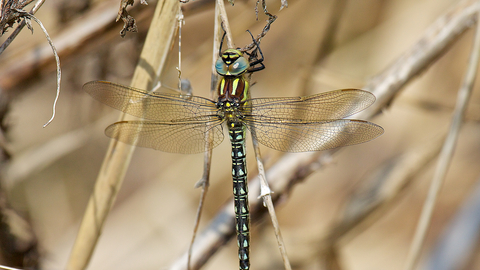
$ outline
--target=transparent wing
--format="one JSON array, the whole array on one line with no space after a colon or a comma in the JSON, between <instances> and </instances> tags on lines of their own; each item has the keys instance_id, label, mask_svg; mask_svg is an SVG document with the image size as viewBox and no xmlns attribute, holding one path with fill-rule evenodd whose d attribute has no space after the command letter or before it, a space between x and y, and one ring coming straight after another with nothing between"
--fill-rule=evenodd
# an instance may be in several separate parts
<instances>
[{"instance_id":1,"label":"transparent wing","mask_svg":"<svg viewBox=\"0 0 480 270\"><path fill-rule=\"evenodd\" d=\"M357 89L342 89L309 96L301 97L260 98L249 99L244 107L246 111L250 111L253 118L259 120L261 116L263 120L270 119L271 121L292 120L301 121L314 122L336 119L340 119L351 115L363 110L375 102L375 96L369 92Z\"/></svg>"},{"instance_id":2,"label":"transparent wing","mask_svg":"<svg viewBox=\"0 0 480 270\"><path fill-rule=\"evenodd\" d=\"M174 153L189 154L200 153L217 146L223 141L224 136L220 120L213 120L208 122L202 121L174 122L136 121L123 121L114 123L106 128L105 133L107 136L127 144L150 148L166 152Z\"/></svg>"},{"instance_id":3,"label":"transparent wing","mask_svg":"<svg viewBox=\"0 0 480 270\"><path fill-rule=\"evenodd\" d=\"M194 96L182 96L177 94L173 94L153 92L149 92L142 90L108 82L102 81L94 81L86 83L83 87L84 90L97 100L107 105L131 115L141 118L158 121L180 121L202 116L211 116L216 114L217 109L214 101L205 98Z\"/></svg>"},{"instance_id":4,"label":"transparent wing","mask_svg":"<svg viewBox=\"0 0 480 270\"><path fill-rule=\"evenodd\" d=\"M266 146L280 151L291 152L297 152L316 151L329 149L366 142L375 138L383 133L383 128L375 124L366 121L345 119L317 122L285 121L282 123L274 123L267 120L263 121L251 121L245 119L248 128L260 143Z\"/></svg>"}]
</instances>

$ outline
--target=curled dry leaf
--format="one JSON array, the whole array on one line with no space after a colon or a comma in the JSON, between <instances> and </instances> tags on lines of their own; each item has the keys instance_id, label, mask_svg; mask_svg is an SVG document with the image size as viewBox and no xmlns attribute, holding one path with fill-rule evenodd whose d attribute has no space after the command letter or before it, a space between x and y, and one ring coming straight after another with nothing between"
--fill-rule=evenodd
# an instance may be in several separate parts
<instances>
[{"instance_id":1,"label":"curled dry leaf","mask_svg":"<svg viewBox=\"0 0 480 270\"><path fill-rule=\"evenodd\" d=\"M31 0L18 1L10 0L6 0L4 1L0 1L0 36L1 36L6 32L8 28L12 27L14 23L18 22L21 18L20 14L17 11L17 9L22 9L28 4L33 1Z\"/></svg>"},{"instance_id":2,"label":"curled dry leaf","mask_svg":"<svg viewBox=\"0 0 480 270\"><path fill-rule=\"evenodd\" d=\"M137 32L137 28L135 19L131 16L128 13L126 9L128 5L132 5L133 7L134 1L135 0L121 0L120 5L120 6L116 20L118 22L121 18L124 22L124 26L120 32L121 37L125 36L127 32ZM148 5L149 4L145 1L147 0L143 0L139 1L144 5Z\"/></svg>"}]
</instances>

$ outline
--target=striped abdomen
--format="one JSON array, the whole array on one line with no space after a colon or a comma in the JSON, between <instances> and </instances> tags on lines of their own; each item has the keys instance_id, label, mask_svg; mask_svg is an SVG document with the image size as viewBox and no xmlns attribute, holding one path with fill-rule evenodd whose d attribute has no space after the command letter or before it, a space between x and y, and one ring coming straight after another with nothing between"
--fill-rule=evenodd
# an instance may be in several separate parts
<instances>
[{"instance_id":1,"label":"striped abdomen","mask_svg":"<svg viewBox=\"0 0 480 270\"><path fill-rule=\"evenodd\" d=\"M232 148L232 174L233 182L234 204L236 220L237 241L239 253L239 269L244 270L249 269L249 247L250 243L249 230L250 225L248 199L247 175L245 151L245 132L246 134L245 126L238 122L236 123L228 123L229 132Z\"/></svg>"}]
</instances>

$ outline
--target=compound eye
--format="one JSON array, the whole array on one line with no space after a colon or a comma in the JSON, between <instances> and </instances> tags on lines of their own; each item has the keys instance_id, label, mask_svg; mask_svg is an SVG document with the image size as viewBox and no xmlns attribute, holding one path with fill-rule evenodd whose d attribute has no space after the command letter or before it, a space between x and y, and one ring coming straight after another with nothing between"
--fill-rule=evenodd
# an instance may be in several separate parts
<instances>
[{"instance_id":1,"label":"compound eye","mask_svg":"<svg viewBox=\"0 0 480 270\"><path fill-rule=\"evenodd\" d=\"M228 71L228 67L227 66L222 59L223 58L218 58L215 64L215 68L218 74L224 76L226 75Z\"/></svg>"},{"instance_id":2,"label":"compound eye","mask_svg":"<svg viewBox=\"0 0 480 270\"><path fill-rule=\"evenodd\" d=\"M230 74L233 75L239 75L243 73L248 69L249 65L249 64L246 58L244 57L239 57L229 68L230 70Z\"/></svg>"}]
</instances>

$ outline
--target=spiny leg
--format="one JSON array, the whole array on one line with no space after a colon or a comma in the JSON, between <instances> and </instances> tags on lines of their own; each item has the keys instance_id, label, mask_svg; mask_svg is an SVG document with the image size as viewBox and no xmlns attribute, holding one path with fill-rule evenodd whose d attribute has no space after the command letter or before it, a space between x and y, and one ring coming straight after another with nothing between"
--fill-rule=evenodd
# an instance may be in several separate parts
<instances>
[{"instance_id":1,"label":"spiny leg","mask_svg":"<svg viewBox=\"0 0 480 270\"><path fill-rule=\"evenodd\" d=\"M251 36L253 43L255 44L255 48L251 53L245 52L249 57L250 64L250 68L248 70L249 73L251 73L259 71L264 69L265 65L263 64L264 58L263 54L260 48L260 44L256 41L252 34L248 29L247 31ZM259 60L257 57L257 51L260 55L261 57ZM256 65L261 65L256 67L255 68Z\"/></svg>"}]
</instances>

